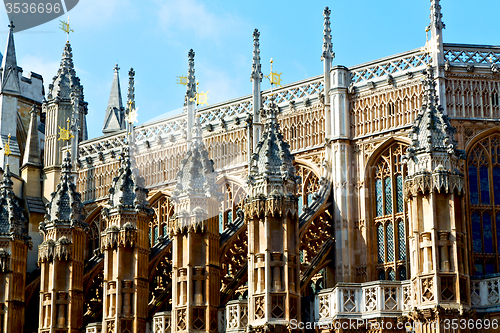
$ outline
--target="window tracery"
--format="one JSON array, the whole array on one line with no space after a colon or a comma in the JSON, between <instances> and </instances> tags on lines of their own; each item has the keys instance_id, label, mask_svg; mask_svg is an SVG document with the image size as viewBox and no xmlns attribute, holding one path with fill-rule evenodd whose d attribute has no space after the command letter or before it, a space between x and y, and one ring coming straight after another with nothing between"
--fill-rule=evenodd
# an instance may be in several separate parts
<instances>
[{"instance_id":1,"label":"window tracery","mask_svg":"<svg viewBox=\"0 0 500 333\"><path fill-rule=\"evenodd\" d=\"M468 194L469 210L468 215L470 219L472 242L473 262L474 264L473 275L483 275L497 273L500 271L499 267L500 253L500 135L496 134L485 138L474 145L470 151L467 158L467 176L469 189Z\"/></svg>"},{"instance_id":2,"label":"window tracery","mask_svg":"<svg viewBox=\"0 0 500 333\"><path fill-rule=\"evenodd\" d=\"M402 157L406 150L406 146L400 143L396 143L384 151L378 158L374 164L371 176L373 180L373 202L372 206L376 233L376 246L377 262L376 266L377 276L378 280L405 280L408 278L407 273L408 259L407 261L407 241L406 236L407 220L403 196L403 180L406 175L406 168L402 161Z\"/></svg>"},{"instance_id":3,"label":"window tracery","mask_svg":"<svg viewBox=\"0 0 500 333\"><path fill-rule=\"evenodd\" d=\"M160 236L165 237L167 236L168 223L171 217L174 213L174 207L167 196L162 196L151 205L155 213L154 214L153 220L149 222L149 238L150 246L153 246L157 243Z\"/></svg>"},{"instance_id":4,"label":"window tracery","mask_svg":"<svg viewBox=\"0 0 500 333\"><path fill-rule=\"evenodd\" d=\"M297 175L301 177L302 183L298 187L297 198L298 196L298 207L299 215L302 214L304 206L308 206L312 204L314 194L318 191L320 186L318 177L313 170L303 165L296 165L297 171Z\"/></svg>"}]
</instances>

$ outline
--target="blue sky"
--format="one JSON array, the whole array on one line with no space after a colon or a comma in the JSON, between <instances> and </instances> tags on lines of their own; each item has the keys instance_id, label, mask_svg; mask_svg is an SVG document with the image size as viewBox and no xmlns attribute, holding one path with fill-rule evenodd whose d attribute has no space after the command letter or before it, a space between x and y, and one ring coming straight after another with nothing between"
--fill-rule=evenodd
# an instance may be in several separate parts
<instances>
[{"instance_id":1,"label":"blue sky","mask_svg":"<svg viewBox=\"0 0 500 333\"><path fill-rule=\"evenodd\" d=\"M196 75L202 91L209 90L209 103L213 104L251 93L252 32L255 27L261 31L261 56L264 75L269 72L269 58L274 58L274 69L281 73L284 85L322 73L321 53L323 24L322 8L329 6L331 10L332 38L336 55L334 64L350 66L423 46L425 42L425 28L429 22L429 0L402 1L398 0L305 1L147 0L82 0L69 14L74 33L70 37L77 74L84 86L85 99L89 104L88 125L90 138L100 136L111 85L115 62L121 67L122 96L126 97L128 69L134 67L136 74L136 104L139 108L139 124L181 107L186 87L175 84L176 76L187 74L187 53L191 47L196 53L195 61ZM474 4L465 0L441 0L444 21L446 25L443 35L445 43L458 43L500 45L498 26L499 1L476 0ZM18 63L24 70L25 75L31 71L43 74L46 88L56 73L66 39L66 34L59 29L59 18L40 26L15 34ZM6 42L8 29L7 15L4 11L0 16L0 44ZM269 89L269 82L263 82L263 89Z\"/></svg>"}]
</instances>

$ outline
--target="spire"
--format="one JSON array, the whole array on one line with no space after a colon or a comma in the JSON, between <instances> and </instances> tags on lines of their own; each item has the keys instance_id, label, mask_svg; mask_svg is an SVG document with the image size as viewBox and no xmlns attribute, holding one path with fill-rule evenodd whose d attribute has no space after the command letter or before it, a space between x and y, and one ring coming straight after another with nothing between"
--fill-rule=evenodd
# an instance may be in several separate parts
<instances>
[{"instance_id":1,"label":"spire","mask_svg":"<svg viewBox=\"0 0 500 333\"><path fill-rule=\"evenodd\" d=\"M188 102L189 102L189 98L195 98L196 96L196 83L195 78L194 59L195 53L192 48L188 53L188 69L187 84L187 88L186 97L188 98Z\"/></svg>"},{"instance_id":2,"label":"spire","mask_svg":"<svg viewBox=\"0 0 500 333\"><path fill-rule=\"evenodd\" d=\"M14 33L13 31L15 27L11 20L9 27L9 33L6 47L2 61L2 83L1 87L2 91L6 90L11 92L18 93L20 92L19 72L18 69L16 55L14 40Z\"/></svg>"},{"instance_id":3,"label":"spire","mask_svg":"<svg viewBox=\"0 0 500 333\"><path fill-rule=\"evenodd\" d=\"M262 194L267 195L274 193L279 193L282 195L295 195L298 178L295 173L295 168L293 165L294 158L290 152L288 143L284 141L277 118L278 107L275 103L273 98L263 114L268 118L263 131L262 136L251 158L248 178L248 182L250 190L250 196L254 197Z\"/></svg>"},{"instance_id":4,"label":"spire","mask_svg":"<svg viewBox=\"0 0 500 333\"><path fill-rule=\"evenodd\" d=\"M194 124L195 120L195 101L197 88L195 78L194 60L195 52L191 49L188 53L188 65L187 88L185 100L185 107L187 107L187 140L189 141L191 138L191 130Z\"/></svg>"},{"instance_id":5,"label":"spire","mask_svg":"<svg viewBox=\"0 0 500 333\"><path fill-rule=\"evenodd\" d=\"M128 71L129 77L128 91L127 100L127 109L132 108L130 109L135 109L135 96L134 91L135 93L135 86L134 88L135 81L134 76L135 78L135 72L133 68L130 68L129 73Z\"/></svg>"},{"instance_id":6,"label":"spire","mask_svg":"<svg viewBox=\"0 0 500 333\"><path fill-rule=\"evenodd\" d=\"M172 201L182 208L177 215L178 219L176 225L169 231L188 230L204 230L206 225L207 219L214 216L208 215L214 211L210 207L210 202L220 202L222 194L218 192L216 182L216 175L213 166L213 161L209 158L209 154L203 142L200 118L196 116L192 129L191 138L188 149L186 153L186 158L181 161L180 168L176 178L177 184L175 189L172 194Z\"/></svg>"},{"instance_id":7,"label":"spire","mask_svg":"<svg viewBox=\"0 0 500 333\"><path fill-rule=\"evenodd\" d=\"M323 42L323 52L321 58L322 61L325 60L330 63L331 63L335 55L334 55L332 43L331 39L330 16L331 12L329 8L327 7L326 6L323 12L324 19Z\"/></svg>"},{"instance_id":8,"label":"spire","mask_svg":"<svg viewBox=\"0 0 500 333\"><path fill-rule=\"evenodd\" d=\"M123 210L145 210L149 212L149 203L147 199L148 190L142 187L143 179L138 176L133 172L129 150L126 146L121 156L121 165L118 171L118 176L113 179L113 184L109 191L110 194L108 203L112 209Z\"/></svg>"},{"instance_id":9,"label":"spire","mask_svg":"<svg viewBox=\"0 0 500 333\"><path fill-rule=\"evenodd\" d=\"M191 139L188 150L185 158L181 161L180 170L177 175L177 186L173 194L173 198L178 198L184 195L201 195L205 197L215 196L216 190L214 169L212 160L210 160L209 155L202 138L202 130L199 117L196 117L191 133Z\"/></svg>"},{"instance_id":10,"label":"spire","mask_svg":"<svg viewBox=\"0 0 500 333\"><path fill-rule=\"evenodd\" d=\"M45 216L45 221L39 224L42 231L46 231L49 226L67 225L72 227L76 225L85 228L85 211L81 200L81 196L76 189L76 186L73 181L71 160L70 153L66 151L61 168L60 183L56 186L56 191L52 193L50 201L47 205L47 213Z\"/></svg>"},{"instance_id":11,"label":"spire","mask_svg":"<svg viewBox=\"0 0 500 333\"><path fill-rule=\"evenodd\" d=\"M254 43L252 67L251 80L257 80L262 81L263 75L261 71L260 56L260 45L259 41L260 33L256 28L253 33Z\"/></svg>"},{"instance_id":12,"label":"spire","mask_svg":"<svg viewBox=\"0 0 500 333\"><path fill-rule=\"evenodd\" d=\"M74 67L72 49L70 43L66 42L63 52L60 67L58 70L57 75L53 78L53 82L49 86L48 99L49 101L54 98L59 98L59 100L63 100L70 101L70 95L72 90L72 86L80 86L80 81L76 74ZM82 100L83 102L83 95Z\"/></svg>"},{"instance_id":13,"label":"spire","mask_svg":"<svg viewBox=\"0 0 500 333\"><path fill-rule=\"evenodd\" d=\"M438 32L445 28L445 25L442 19L443 16L441 12L440 0L430 0L431 4L431 9L430 7L431 13L430 17L431 21L431 30L435 28Z\"/></svg>"},{"instance_id":14,"label":"spire","mask_svg":"<svg viewBox=\"0 0 500 333\"><path fill-rule=\"evenodd\" d=\"M431 177L432 179L422 182L415 182L415 186L430 186L429 191L434 189L441 190L443 186L447 190L455 186L461 191L463 185L460 177L461 173L458 170L458 159L464 158L464 152L457 149L457 141L454 139L455 129L451 124L447 115L443 114L443 109L438 103L438 99L436 91L433 73L433 69L429 67L424 72L425 75L423 79L424 93L421 109L416 117L409 135L412 142L410 146L407 150L405 160L408 166L408 177L411 182L413 178L426 177ZM443 184L443 180L452 177ZM418 187L422 192L426 189ZM412 184L407 188L411 190Z\"/></svg>"},{"instance_id":15,"label":"spire","mask_svg":"<svg viewBox=\"0 0 500 333\"><path fill-rule=\"evenodd\" d=\"M15 197L13 190L13 183L11 179L11 175L9 165L7 165L4 174L3 179L0 183L0 237L4 236L8 236L19 239L29 240L28 231L26 227L26 220L23 214L23 210Z\"/></svg>"},{"instance_id":16,"label":"spire","mask_svg":"<svg viewBox=\"0 0 500 333\"><path fill-rule=\"evenodd\" d=\"M119 77L119 68L117 63L114 68L114 75L112 83L111 90L104 120L103 133L110 133L121 130L125 128L125 116L124 112L125 112L122 102L121 90L120 86Z\"/></svg>"},{"instance_id":17,"label":"spire","mask_svg":"<svg viewBox=\"0 0 500 333\"><path fill-rule=\"evenodd\" d=\"M30 122L27 137L26 147L23 159L23 166L30 164L36 166L42 166L41 163L39 144L38 129L38 121L36 107L34 103L30 112Z\"/></svg>"}]
</instances>

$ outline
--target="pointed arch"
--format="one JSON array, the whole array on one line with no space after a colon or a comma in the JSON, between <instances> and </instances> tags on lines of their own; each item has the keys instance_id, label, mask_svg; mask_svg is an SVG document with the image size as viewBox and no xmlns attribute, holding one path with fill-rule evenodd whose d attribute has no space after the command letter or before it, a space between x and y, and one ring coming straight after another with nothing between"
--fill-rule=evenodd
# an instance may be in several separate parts
<instances>
[{"instance_id":1,"label":"pointed arch","mask_svg":"<svg viewBox=\"0 0 500 333\"><path fill-rule=\"evenodd\" d=\"M374 272L372 278L383 280L395 280L406 279L409 266L407 251L407 236L408 224L406 210L403 195L403 181L406 176L406 167L402 160L409 143L407 138L391 138L380 144L368 160L365 171L365 183L367 187L367 194L365 207L370 207L367 213L369 223L367 223L368 247L372 256L368 261L372 266L369 271Z\"/></svg>"},{"instance_id":2,"label":"pointed arch","mask_svg":"<svg viewBox=\"0 0 500 333\"><path fill-rule=\"evenodd\" d=\"M500 132L499 128L493 128L476 135L467 146L466 155L465 179L467 184L466 199L466 216L470 237L469 245L471 256L471 275L478 276L499 273L500 269Z\"/></svg>"}]
</instances>

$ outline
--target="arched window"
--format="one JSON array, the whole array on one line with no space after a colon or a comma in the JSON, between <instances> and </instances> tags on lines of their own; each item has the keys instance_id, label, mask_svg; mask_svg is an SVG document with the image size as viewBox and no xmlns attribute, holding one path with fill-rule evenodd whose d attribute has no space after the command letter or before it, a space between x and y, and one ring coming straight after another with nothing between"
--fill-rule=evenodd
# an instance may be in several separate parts
<instances>
[{"instance_id":1,"label":"arched window","mask_svg":"<svg viewBox=\"0 0 500 333\"><path fill-rule=\"evenodd\" d=\"M407 252L407 239L406 234L407 222L403 194L403 180L406 175L406 168L402 161L402 157L406 149L405 145L398 143L393 145L386 150L379 156L374 165L371 175L373 190L373 205L372 203L376 236L377 262L376 266L377 278L380 280L405 280L408 278L407 271L408 267Z\"/></svg>"},{"instance_id":2,"label":"arched window","mask_svg":"<svg viewBox=\"0 0 500 333\"><path fill-rule=\"evenodd\" d=\"M314 171L303 165L297 165L297 174L302 178L302 183L298 187L297 197L298 199L298 211L299 215L302 214L304 206L308 206L312 205L314 193L318 192L320 185L318 176L314 172Z\"/></svg>"},{"instance_id":3,"label":"arched window","mask_svg":"<svg viewBox=\"0 0 500 333\"><path fill-rule=\"evenodd\" d=\"M171 200L167 197L163 195L151 204L154 211L154 215L153 219L149 224L149 238L150 246L153 246L157 243L160 236L167 237L167 233L168 225L170 218L174 213L174 207L170 201Z\"/></svg>"},{"instance_id":4,"label":"arched window","mask_svg":"<svg viewBox=\"0 0 500 333\"><path fill-rule=\"evenodd\" d=\"M474 145L468 154L467 161L467 171L469 203L469 211L468 213L471 227L473 259L474 264L473 275L483 275L497 273L499 272L500 249L500 135L496 134L483 139Z\"/></svg>"}]
</instances>

